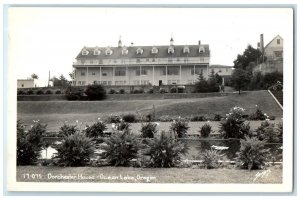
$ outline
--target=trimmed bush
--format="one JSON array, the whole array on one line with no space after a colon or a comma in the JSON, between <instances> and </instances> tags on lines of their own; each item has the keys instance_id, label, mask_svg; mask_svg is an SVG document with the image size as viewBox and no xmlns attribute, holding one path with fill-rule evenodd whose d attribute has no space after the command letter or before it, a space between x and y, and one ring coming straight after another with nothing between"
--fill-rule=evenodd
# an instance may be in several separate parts
<instances>
[{"instance_id":1,"label":"trimmed bush","mask_svg":"<svg viewBox=\"0 0 300 200\"><path fill-rule=\"evenodd\" d=\"M116 91L114 89L110 89L108 93L111 94L116 94Z\"/></svg>"},{"instance_id":2,"label":"trimmed bush","mask_svg":"<svg viewBox=\"0 0 300 200\"><path fill-rule=\"evenodd\" d=\"M52 94L54 93L50 90L48 90L44 93L49 95Z\"/></svg>"},{"instance_id":3,"label":"trimmed bush","mask_svg":"<svg viewBox=\"0 0 300 200\"><path fill-rule=\"evenodd\" d=\"M119 94L125 94L125 90L124 89L120 89L119 92Z\"/></svg>"},{"instance_id":4,"label":"trimmed bush","mask_svg":"<svg viewBox=\"0 0 300 200\"><path fill-rule=\"evenodd\" d=\"M205 116L197 115L198 116L193 116L191 117L191 121L207 121L207 118Z\"/></svg>"},{"instance_id":5,"label":"trimmed bush","mask_svg":"<svg viewBox=\"0 0 300 200\"><path fill-rule=\"evenodd\" d=\"M209 137L209 136L211 132L211 130L212 128L210 124L205 123L201 128L199 132L200 132L202 138L203 137Z\"/></svg>"},{"instance_id":6,"label":"trimmed bush","mask_svg":"<svg viewBox=\"0 0 300 200\"><path fill-rule=\"evenodd\" d=\"M42 138L44 134L45 136L46 130L46 126L48 125L42 125L38 122L34 122L34 123L28 131L28 132L25 131L24 126L20 121L17 121L17 165L31 165L36 163L40 155L40 151L42 150L43 144L43 140Z\"/></svg>"},{"instance_id":7,"label":"trimmed bush","mask_svg":"<svg viewBox=\"0 0 300 200\"><path fill-rule=\"evenodd\" d=\"M268 116L267 114L262 112L262 110L261 110L257 107L255 112L249 115L249 119L252 120L265 120L269 117Z\"/></svg>"},{"instance_id":8,"label":"trimmed bush","mask_svg":"<svg viewBox=\"0 0 300 200\"><path fill-rule=\"evenodd\" d=\"M168 115L162 115L164 116L160 116L159 119L160 122L170 122L174 120L173 117L172 117Z\"/></svg>"},{"instance_id":9,"label":"trimmed bush","mask_svg":"<svg viewBox=\"0 0 300 200\"><path fill-rule=\"evenodd\" d=\"M63 93L59 90L55 91L55 94L59 94Z\"/></svg>"},{"instance_id":10,"label":"trimmed bush","mask_svg":"<svg viewBox=\"0 0 300 200\"><path fill-rule=\"evenodd\" d=\"M79 100L82 98L83 94L83 90L79 88L69 86L66 90L65 93L66 98L70 101L74 101Z\"/></svg>"},{"instance_id":11,"label":"trimmed bush","mask_svg":"<svg viewBox=\"0 0 300 200\"><path fill-rule=\"evenodd\" d=\"M284 123L280 122L277 124L278 135L279 139L279 143L280 141L282 144L283 140L283 124Z\"/></svg>"},{"instance_id":12,"label":"trimmed bush","mask_svg":"<svg viewBox=\"0 0 300 200\"><path fill-rule=\"evenodd\" d=\"M166 89L162 88L160 88L159 91L159 93L167 93Z\"/></svg>"},{"instance_id":13,"label":"trimmed bush","mask_svg":"<svg viewBox=\"0 0 300 200\"><path fill-rule=\"evenodd\" d=\"M71 135L75 135L74 134L79 132L79 130L76 125L69 125L65 124L61 127L60 128L60 129L58 133L61 136L66 137Z\"/></svg>"},{"instance_id":14,"label":"trimmed bush","mask_svg":"<svg viewBox=\"0 0 300 200\"><path fill-rule=\"evenodd\" d=\"M266 164L268 158L270 154L269 153L269 149L265 149L264 144L265 146L265 142L263 141L258 140L255 136L251 138L247 137L243 140L241 140L241 145L240 150L237 154L237 165L242 168L250 170L255 169L262 169Z\"/></svg>"},{"instance_id":15,"label":"trimmed bush","mask_svg":"<svg viewBox=\"0 0 300 200\"><path fill-rule=\"evenodd\" d=\"M138 152L140 148L140 143L137 137L132 134L128 132L125 132L121 133L114 133L109 139L105 139L106 146L102 146L106 152L104 154L104 158L107 159L108 163L113 166L128 166L131 160L134 159L138 158Z\"/></svg>"},{"instance_id":16,"label":"trimmed bush","mask_svg":"<svg viewBox=\"0 0 300 200\"><path fill-rule=\"evenodd\" d=\"M268 121L263 121L260 126L255 130L256 132L257 137L259 140L263 140L267 143L275 143L280 142L281 139L279 139L283 137L281 136L280 135L279 130L276 128L274 124L269 123Z\"/></svg>"},{"instance_id":17,"label":"trimmed bush","mask_svg":"<svg viewBox=\"0 0 300 200\"><path fill-rule=\"evenodd\" d=\"M178 118L172 122L170 127L170 131L171 131L174 133L175 137L176 137L180 138L185 137L186 134L188 129L189 129L188 122L189 121L185 121L187 120L180 118Z\"/></svg>"},{"instance_id":18,"label":"trimmed bush","mask_svg":"<svg viewBox=\"0 0 300 200\"><path fill-rule=\"evenodd\" d=\"M57 154L55 158L57 159L56 165L61 166L70 166L74 167L79 166L85 166L89 164L91 158L94 154L95 148L95 143L89 138L84 135L79 133L74 133L76 134L67 136L57 148Z\"/></svg>"},{"instance_id":19,"label":"trimmed bush","mask_svg":"<svg viewBox=\"0 0 300 200\"><path fill-rule=\"evenodd\" d=\"M121 121L121 122L116 124L116 129L119 131L129 131L130 130L129 127L130 129L130 124L122 120Z\"/></svg>"},{"instance_id":20,"label":"trimmed bush","mask_svg":"<svg viewBox=\"0 0 300 200\"><path fill-rule=\"evenodd\" d=\"M105 119L106 124L107 123L120 123L122 119L119 115L111 115L109 116Z\"/></svg>"},{"instance_id":21,"label":"trimmed bush","mask_svg":"<svg viewBox=\"0 0 300 200\"><path fill-rule=\"evenodd\" d=\"M164 132L162 132L159 138L154 138L153 140L149 140L148 147L144 153L145 156L150 156L149 167L165 167L163 168L173 167L181 161L181 156L185 154L187 152L187 148L185 144L173 138L168 134Z\"/></svg>"},{"instance_id":22,"label":"trimmed bush","mask_svg":"<svg viewBox=\"0 0 300 200\"><path fill-rule=\"evenodd\" d=\"M17 95L25 95L26 93L22 90L18 90L17 93Z\"/></svg>"},{"instance_id":23,"label":"trimmed bush","mask_svg":"<svg viewBox=\"0 0 300 200\"><path fill-rule=\"evenodd\" d=\"M89 100L93 101L98 100L102 100L106 98L106 92L102 85L94 84L92 85L88 85L86 91L85 89L85 94L87 95Z\"/></svg>"},{"instance_id":24,"label":"trimmed bush","mask_svg":"<svg viewBox=\"0 0 300 200\"><path fill-rule=\"evenodd\" d=\"M246 137L244 136L251 135L250 127L249 123L247 124L245 124L245 119L243 118L245 109L238 107L232 107L229 114L226 114L226 120L220 123L220 129L219 131L222 137L226 139L229 138L233 138L242 139Z\"/></svg>"},{"instance_id":25,"label":"trimmed bush","mask_svg":"<svg viewBox=\"0 0 300 200\"><path fill-rule=\"evenodd\" d=\"M176 87L172 87L170 90L170 93L177 93L177 88Z\"/></svg>"},{"instance_id":26,"label":"trimmed bush","mask_svg":"<svg viewBox=\"0 0 300 200\"><path fill-rule=\"evenodd\" d=\"M39 90L35 93L38 95L43 95L44 94L43 90Z\"/></svg>"},{"instance_id":27,"label":"trimmed bush","mask_svg":"<svg viewBox=\"0 0 300 200\"><path fill-rule=\"evenodd\" d=\"M141 133L141 137L146 138L154 138L154 136L157 132L158 131L157 129L157 125L156 123L152 123L150 122L145 124L143 123L142 122L142 127L140 131L141 131L142 135Z\"/></svg>"},{"instance_id":28,"label":"trimmed bush","mask_svg":"<svg viewBox=\"0 0 300 200\"><path fill-rule=\"evenodd\" d=\"M215 114L214 117L214 121L221 121L222 120L222 116L219 114Z\"/></svg>"},{"instance_id":29,"label":"trimmed bush","mask_svg":"<svg viewBox=\"0 0 300 200\"><path fill-rule=\"evenodd\" d=\"M26 94L29 95L33 95L34 93L34 91L32 90L28 90Z\"/></svg>"},{"instance_id":30,"label":"trimmed bush","mask_svg":"<svg viewBox=\"0 0 300 200\"><path fill-rule=\"evenodd\" d=\"M122 118L125 122L129 123L133 123L137 121L137 119L135 115L136 114L126 114L122 116Z\"/></svg>"},{"instance_id":31,"label":"trimmed bush","mask_svg":"<svg viewBox=\"0 0 300 200\"><path fill-rule=\"evenodd\" d=\"M147 93L151 94L154 93L154 89L152 88L150 89L149 89Z\"/></svg>"},{"instance_id":32,"label":"trimmed bush","mask_svg":"<svg viewBox=\"0 0 300 200\"><path fill-rule=\"evenodd\" d=\"M107 129L106 124L100 121L97 122L90 126L87 126L85 130L85 133L87 137L92 138L103 137L104 135L104 131Z\"/></svg>"},{"instance_id":33,"label":"trimmed bush","mask_svg":"<svg viewBox=\"0 0 300 200\"><path fill-rule=\"evenodd\" d=\"M205 150L205 152L200 154L200 156L203 161L203 163L202 163L206 169L212 169L220 167L223 164L220 162L219 161L223 160L223 155L221 155L220 151L212 149L210 150Z\"/></svg>"}]
</instances>

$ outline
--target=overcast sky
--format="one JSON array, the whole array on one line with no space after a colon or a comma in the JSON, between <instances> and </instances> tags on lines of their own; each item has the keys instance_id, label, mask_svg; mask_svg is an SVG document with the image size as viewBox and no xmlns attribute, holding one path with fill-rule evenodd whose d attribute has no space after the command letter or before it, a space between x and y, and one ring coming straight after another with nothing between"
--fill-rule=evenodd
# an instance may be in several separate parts
<instances>
[{"instance_id":1,"label":"overcast sky","mask_svg":"<svg viewBox=\"0 0 300 200\"><path fill-rule=\"evenodd\" d=\"M136 45L168 45L171 36L173 36L175 45L197 44L200 39L202 44L209 44L211 52L211 64L233 65L233 61L239 53L243 53L248 44L256 47L261 33L264 33L265 45L277 35L287 38L291 32L292 16L292 9L243 9L239 9L177 8L168 9L158 8L44 8L9 8L8 18L9 38L9 67L15 69L17 78L27 78L34 72L42 79L47 79L49 70L52 76L63 74L69 79L68 73L72 71L72 64L83 46L116 46L120 35L124 46L129 46L132 41Z\"/></svg>"}]
</instances>

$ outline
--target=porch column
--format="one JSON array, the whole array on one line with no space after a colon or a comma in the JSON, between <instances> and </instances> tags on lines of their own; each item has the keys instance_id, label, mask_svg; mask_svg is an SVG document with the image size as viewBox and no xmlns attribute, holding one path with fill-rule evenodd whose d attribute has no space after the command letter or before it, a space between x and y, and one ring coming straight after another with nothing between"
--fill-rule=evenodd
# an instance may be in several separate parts
<instances>
[{"instance_id":1,"label":"porch column","mask_svg":"<svg viewBox=\"0 0 300 200\"><path fill-rule=\"evenodd\" d=\"M100 68L99 80L101 85L103 83L101 82L102 80L101 81L102 77L102 69L100 65L99 70Z\"/></svg>"},{"instance_id":2,"label":"porch column","mask_svg":"<svg viewBox=\"0 0 300 200\"><path fill-rule=\"evenodd\" d=\"M115 77L115 67L113 65L113 81L112 85L115 85L115 79L114 81Z\"/></svg>"},{"instance_id":3,"label":"porch column","mask_svg":"<svg viewBox=\"0 0 300 200\"><path fill-rule=\"evenodd\" d=\"M166 64L166 85L168 85L168 69Z\"/></svg>"},{"instance_id":4,"label":"porch column","mask_svg":"<svg viewBox=\"0 0 300 200\"><path fill-rule=\"evenodd\" d=\"M153 86L154 84L154 71L155 73L154 68L154 64L153 67L153 75L152 80L153 78L152 83Z\"/></svg>"},{"instance_id":5,"label":"porch column","mask_svg":"<svg viewBox=\"0 0 300 200\"><path fill-rule=\"evenodd\" d=\"M193 71L194 70L193 82L195 85L195 65L192 67L194 67Z\"/></svg>"},{"instance_id":6,"label":"porch column","mask_svg":"<svg viewBox=\"0 0 300 200\"><path fill-rule=\"evenodd\" d=\"M182 71L181 65L179 66L180 68L180 84L182 84L182 74L181 69Z\"/></svg>"},{"instance_id":7,"label":"porch column","mask_svg":"<svg viewBox=\"0 0 300 200\"><path fill-rule=\"evenodd\" d=\"M129 75L128 66L126 64L126 84L124 85L129 85Z\"/></svg>"},{"instance_id":8,"label":"porch column","mask_svg":"<svg viewBox=\"0 0 300 200\"><path fill-rule=\"evenodd\" d=\"M209 76L208 66L207 64L207 80Z\"/></svg>"},{"instance_id":9,"label":"porch column","mask_svg":"<svg viewBox=\"0 0 300 200\"><path fill-rule=\"evenodd\" d=\"M139 80L140 84L138 85L142 85L141 82L141 71L142 67L140 65L140 82Z\"/></svg>"},{"instance_id":10,"label":"porch column","mask_svg":"<svg viewBox=\"0 0 300 200\"><path fill-rule=\"evenodd\" d=\"M88 66L87 68L86 81L86 85L88 85Z\"/></svg>"}]
</instances>

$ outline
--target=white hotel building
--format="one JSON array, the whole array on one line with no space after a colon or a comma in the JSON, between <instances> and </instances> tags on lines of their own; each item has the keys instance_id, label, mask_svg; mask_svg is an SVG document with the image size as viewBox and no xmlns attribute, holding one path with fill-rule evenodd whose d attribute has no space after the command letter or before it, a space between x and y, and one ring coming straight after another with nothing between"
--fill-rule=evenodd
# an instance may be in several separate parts
<instances>
[{"instance_id":1,"label":"white hotel building","mask_svg":"<svg viewBox=\"0 0 300 200\"><path fill-rule=\"evenodd\" d=\"M174 41L171 37L170 45L164 46L131 46L129 47L123 46L120 39L118 43L118 47L84 47L80 52L76 58L76 62L73 63L74 73L74 85L86 85L96 83L104 85L162 85L180 84L184 85L189 84L193 84L197 81L199 73L202 71L204 77L207 78L209 74L210 51L208 45L203 44L199 41L197 45L174 45Z\"/></svg>"}]
</instances>

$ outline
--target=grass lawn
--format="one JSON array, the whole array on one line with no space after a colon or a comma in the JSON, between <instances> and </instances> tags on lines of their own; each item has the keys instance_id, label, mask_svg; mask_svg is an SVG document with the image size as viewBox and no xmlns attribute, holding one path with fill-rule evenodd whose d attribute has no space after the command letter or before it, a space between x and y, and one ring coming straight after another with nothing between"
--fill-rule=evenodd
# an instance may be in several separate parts
<instances>
[{"instance_id":1,"label":"grass lawn","mask_svg":"<svg viewBox=\"0 0 300 200\"><path fill-rule=\"evenodd\" d=\"M150 112L155 104L156 116L157 118L164 115L176 116L180 116L184 117L194 115L201 115L205 116L209 115L220 114L224 116L228 113L231 107L240 106L246 109L246 113L251 113L255 111L257 105L270 116L276 116L276 119L281 119L282 115L282 111L275 102L267 91L254 91L240 94L231 94L227 96L203 98L183 99L148 100L114 101L92 101L88 102L78 101L73 102L67 101L19 101L17 104L18 113L16 117L29 126L33 120L39 119L42 123L48 124L48 131L57 131L64 122L73 123L77 120L84 123L90 124L100 118L111 114L134 113L138 112L144 114ZM203 122L196 122L195 124L191 123L189 133L197 133ZM168 124L161 123L159 128L162 130L168 130ZM214 131L219 127L218 123L211 121ZM132 129L140 130L140 124L133 124ZM251 125L257 122L251 123Z\"/></svg>"},{"instance_id":2,"label":"grass lawn","mask_svg":"<svg viewBox=\"0 0 300 200\"><path fill-rule=\"evenodd\" d=\"M255 170L251 171L238 169L230 169L226 168L206 170L208 169L177 168L143 168L121 167L51 167L29 166L19 166L17 169L17 181L42 182L86 182L119 183L188 183L218 183L222 184L229 183L246 183L250 184L254 183L273 184L278 184L282 183L282 170L280 166L273 166L265 170ZM34 178L33 177L37 174L42 174L40 179ZM255 178L260 172L261 176ZM25 177L29 176L31 178L23 178ZM65 179L67 175L69 179Z\"/></svg>"}]
</instances>

